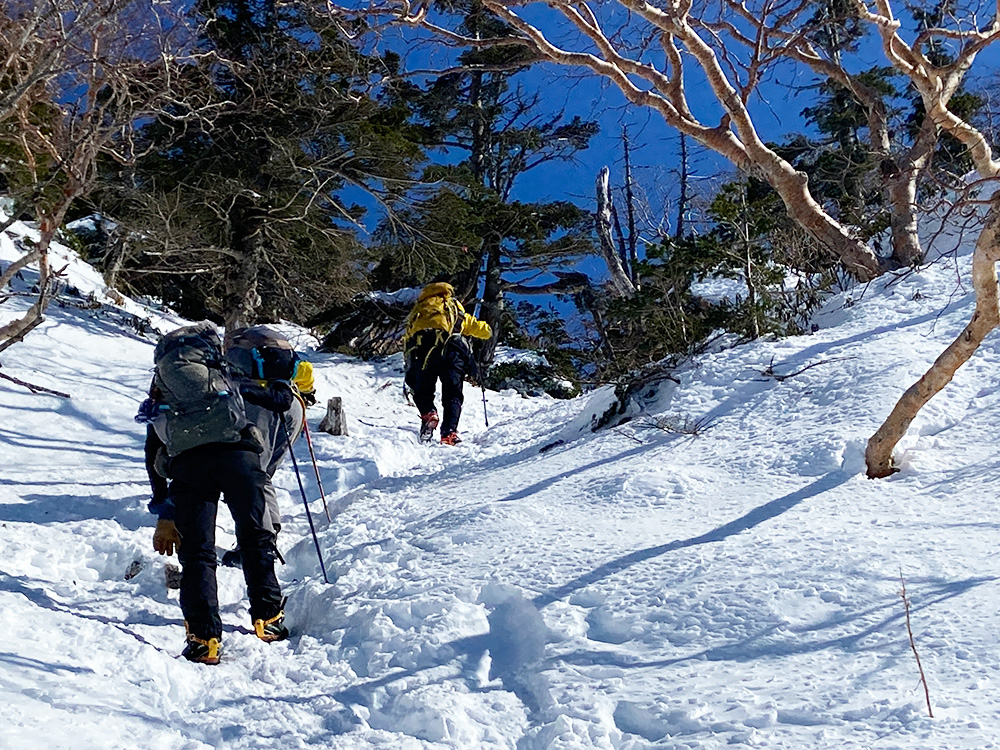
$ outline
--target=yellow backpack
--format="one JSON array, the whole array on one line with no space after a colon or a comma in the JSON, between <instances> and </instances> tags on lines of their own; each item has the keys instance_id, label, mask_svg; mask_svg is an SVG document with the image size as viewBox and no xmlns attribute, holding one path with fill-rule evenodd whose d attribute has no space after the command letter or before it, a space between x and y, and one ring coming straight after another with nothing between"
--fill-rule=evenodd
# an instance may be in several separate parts
<instances>
[{"instance_id":1,"label":"yellow backpack","mask_svg":"<svg viewBox=\"0 0 1000 750\"><path fill-rule=\"evenodd\" d=\"M440 330L450 335L464 316L461 307L453 295L453 289L450 284L441 282L428 285L422 290L421 295L407 319L406 338L410 338L414 334L421 330L430 329Z\"/></svg>"}]
</instances>

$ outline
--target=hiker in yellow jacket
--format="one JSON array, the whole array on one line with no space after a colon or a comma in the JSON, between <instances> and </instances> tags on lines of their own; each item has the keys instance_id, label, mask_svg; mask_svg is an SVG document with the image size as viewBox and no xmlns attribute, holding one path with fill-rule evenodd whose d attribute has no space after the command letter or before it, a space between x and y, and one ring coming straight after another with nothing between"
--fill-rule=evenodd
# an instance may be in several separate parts
<instances>
[{"instance_id":1,"label":"hiker in yellow jacket","mask_svg":"<svg viewBox=\"0 0 1000 750\"><path fill-rule=\"evenodd\" d=\"M454 295L454 288L449 283L437 282L425 286L408 318L404 341L404 349L407 366L405 380L412 393L421 418L420 439L424 443L431 440L440 421L442 444L454 445L461 441L457 433L463 400L463 382L466 375L475 372L476 364L464 335L487 340L493 334L490 326L467 313ZM442 389L443 421L439 420L434 401L436 384L440 378Z\"/></svg>"}]
</instances>

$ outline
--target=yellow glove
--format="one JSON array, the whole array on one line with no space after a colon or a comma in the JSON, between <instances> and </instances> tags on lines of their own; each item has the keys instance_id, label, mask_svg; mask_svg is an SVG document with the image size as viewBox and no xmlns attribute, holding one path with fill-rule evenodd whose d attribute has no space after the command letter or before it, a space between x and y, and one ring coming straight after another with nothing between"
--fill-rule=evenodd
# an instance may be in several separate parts
<instances>
[{"instance_id":1,"label":"yellow glove","mask_svg":"<svg viewBox=\"0 0 1000 750\"><path fill-rule=\"evenodd\" d=\"M181 541L181 537L178 532L174 521L168 520L158 519L153 536L153 549L163 555L171 555L179 548Z\"/></svg>"}]
</instances>

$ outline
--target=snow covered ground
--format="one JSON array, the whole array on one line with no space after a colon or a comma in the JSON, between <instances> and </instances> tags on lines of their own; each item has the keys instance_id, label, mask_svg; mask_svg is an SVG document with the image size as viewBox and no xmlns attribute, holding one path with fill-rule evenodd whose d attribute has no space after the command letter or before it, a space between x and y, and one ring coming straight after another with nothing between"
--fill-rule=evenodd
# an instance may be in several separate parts
<instances>
[{"instance_id":1,"label":"snow covered ground","mask_svg":"<svg viewBox=\"0 0 1000 750\"><path fill-rule=\"evenodd\" d=\"M1000 579L998 334L994 334L950 386L923 410L901 446L904 471L883 482L864 478L862 447L897 398L968 321L974 299L946 262L889 284L879 280L849 307L839 296L816 318L822 328L811 336L755 343L706 356L671 388L648 394L646 411L620 427L591 434L588 423L609 401L605 390L568 402L489 392L487 430L479 391L468 389L461 446L418 445L415 410L403 398L398 360L370 364L312 352L321 398L344 397L351 436L318 433L319 408L308 415L333 520L326 522L304 443L297 453L330 578L323 583L291 464L277 475L287 523L279 538L289 564L279 568L293 638L267 645L251 635L240 571L220 568L226 655L217 668L179 660L184 630L175 592L164 587L164 559L152 553L140 427L131 420L149 380L154 338L129 329L130 314L149 318L161 331L179 323L126 300L124 308L86 306L86 295L103 289L98 275L66 254L79 296L63 295L42 326L1 356L4 373L72 394L71 400L35 394L0 379L0 749L509 748L528 750L584 748L981 749L1000 747ZM900 595L904 577L913 628L935 716L929 719ZM655 420L708 422L700 436L680 435L655 427ZM0 323L26 308L29 299L15 296L0 304ZM219 549L232 544L231 520L220 511ZM0 264L18 257L8 237L2 237ZM134 560L143 564L137 576L124 580Z\"/></svg>"}]
</instances>

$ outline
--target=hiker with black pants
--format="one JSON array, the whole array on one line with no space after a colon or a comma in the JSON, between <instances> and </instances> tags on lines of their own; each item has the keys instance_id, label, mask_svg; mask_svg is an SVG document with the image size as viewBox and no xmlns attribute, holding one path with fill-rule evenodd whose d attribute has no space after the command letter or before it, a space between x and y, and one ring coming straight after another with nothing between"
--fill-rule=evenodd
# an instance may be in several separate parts
<instances>
[{"instance_id":1,"label":"hiker with black pants","mask_svg":"<svg viewBox=\"0 0 1000 750\"><path fill-rule=\"evenodd\" d=\"M437 282L425 286L408 318L404 344L405 359L407 364L405 382L410 389L421 419L420 440L426 442L432 439L434 431L440 423L441 444L455 445L461 441L457 433L463 402L463 383L466 375L476 373L476 364L464 335L487 340L492 334L490 326L467 313L454 295L454 288L449 283ZM437 380L441 381L443 419L439 420L434 402Z\"/></svg>"},{"instance_id":2,"label":"hiker with black pants","mask_svg":"<svg viewBox=\"0 0 1000 750\"><path fill-rule=\"evenodd\" d=\"M288 383L276 383L268 388L243 389L229 375L214 326L206 322L170 333L156 346L154 384L136 419L148 424L145 455L154 496L149 509L159 515L152 542L157 553L169 555L176 551L182 567L180 603L185 620L187 643L182 655L191 661L217 665L221 654L222 628L217 596L215 534L216 516L220 494L229 508L243 556L243 571L250 602L250 617L257 637L267 642L283 640L290 634L285 626L281 590L274 572L273 536L264 526L266 474L260 464L261 434L245 415L244 398L256 400L275 410L287 409L294 397Z\"/></svg>"},{"instance_id":3,"label":"hiker with black pants","mask_svg":"<svg viewBox=\"0 0 1000 750\"><path fill-rule=\"evenodd\" d=\"M270 620L282 610L281 590L275 575L272 536L263 526L265 474L260 466L258 455L250 445L212 444L188 450L171 460L170 498L174 506L174 520L181 543L177 552L182 568L180 603L189 631L201 640L218 639L221 643L222 627L217 599L215 529L219 497L221 492L234 520L236 536L241 545L243 568L250 604L250 622Z\"/></svg>"},{"instance_id":4,"label":"hiker with black pants","mask_svg":"<svg viewBox=\"0 0 1000 750\"><path fill-rule=\"evenodd\" d=\"M300 399L287 389L288 403L283 399L279 405L272 405L254 395L255 390L265 390L251 381L241 379L239 383L240 391L246 403L247 416L259 430L263 439L263 449L259 456L261 466L265 474L264 492L265 510L263 517L263 526L268 531L271 545L277 554L277 535L281 528L281 518L277 495L272 482L273 476L302 430L305 410ZM241 565L241 546L237 540L237 546L224 554L221 561L224 566L237 567Z\"/></svg>"}]
</instances>

